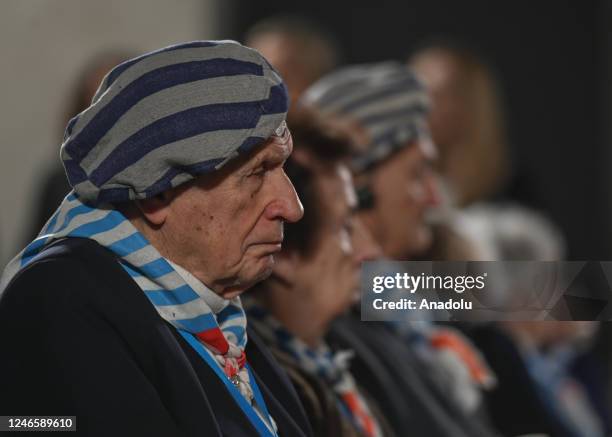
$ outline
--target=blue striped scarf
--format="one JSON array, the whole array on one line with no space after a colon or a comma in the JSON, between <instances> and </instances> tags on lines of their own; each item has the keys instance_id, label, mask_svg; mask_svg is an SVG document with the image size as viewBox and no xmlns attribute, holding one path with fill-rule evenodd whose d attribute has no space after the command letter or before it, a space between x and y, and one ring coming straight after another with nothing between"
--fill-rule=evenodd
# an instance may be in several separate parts
<instances>
[{"instance_id":1,"label":"blue striped scarf","mask_svg":"<svg viewBox=\"0 0 612 437\"><path fill-rule=\"evenodd\" d=\"M246 329L246 319L239 296L232 299L224 309L215 315L206 301L206 294L194 290L172 266L120 212L107 206L91 207L80 201L72 191L64 200L34 241L30 244L8 264L0 282L0 294L17 272L26 266L52 241L64 237L78 237L92 239L115 254L118 258L122 267L140 287L161 317L178 329L184 330L195 335L214 355L225 354L224 341L233 349L244 351L247 342Z\"/></svg>"}]
</instances>

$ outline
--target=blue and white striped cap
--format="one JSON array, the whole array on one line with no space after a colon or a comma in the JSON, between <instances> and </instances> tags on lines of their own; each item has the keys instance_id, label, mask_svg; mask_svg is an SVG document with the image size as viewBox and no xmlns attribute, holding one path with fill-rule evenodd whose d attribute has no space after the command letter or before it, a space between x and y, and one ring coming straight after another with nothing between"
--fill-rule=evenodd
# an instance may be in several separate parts
<instances>
[{"instance_id":1,"label":"blue and white striped cap","mask_svg":"<svg viewBox=\"0 0 612 437\"><path fill-rule=\"evenodd\" d=\"M69 122L61 149L61 157L71 186L82 201L93 205L147 198L181 184L201 174L216 170L235 157L250 151L284 126L288 105L287 90L280 76L258 52L233 41L194 41L164 48L122 63L109 72L103 80L90 106Z\"/></svg>"},{"instance_id":2,"label":"blue and white striped cap","mask_svg":"<svg viewBox=\"0 0 612 437\"><path fill-rule=\"evenodd\" d=\"M432 147L426 120L429 108L429 99L424 87L417 78L406 66L396 62L379 63L351 66L335 71L319 80L308 89L300 100L301 104L314 107L324 114L349 119L357 123L367 134L367 145L353 159L353 167L358 172L367 170L418 138Z\"/></svg>"}]
</instances>

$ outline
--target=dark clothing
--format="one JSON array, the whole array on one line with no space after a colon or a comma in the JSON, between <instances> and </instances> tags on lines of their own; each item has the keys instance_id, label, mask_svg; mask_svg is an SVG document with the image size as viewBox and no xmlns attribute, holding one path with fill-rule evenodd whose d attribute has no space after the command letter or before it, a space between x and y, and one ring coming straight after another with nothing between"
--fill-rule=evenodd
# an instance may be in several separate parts
<instances>
[{"instance_id":1,"label":"dark clothing","mask_svg":"<svg viewBox=\"0 0 612 437\"><path fill-rule=\"evenodd\" d=\"M542 433L555 437L573 435L565 429L560 422L545 405L537 391L536 385L528 371L517 347L512 339L499 329L491 325L474 328L471 333L471 337L484 355L487 361L498 378L498 384L496 388L487 394L486 402L489 409L489 414L493 422L503 435L512 436L521 434Z\"/></svg>"},{"instance_id":2,"label":"dark clothing","mask_svg":"<svg viewBox=\"0 0 612 437\"><path fill-rule=\"evenodd\" d=\"M112 253L91 240L68 238L50 246L12 280L0 300L0 342L5 352L0 360L0 415L76 415L77 435L98 436L258 436L257 432L213 371L170 324L161 318L138 286L122 268ZM289 380L254 333L248 331L249 340L246 354L269 411L278 426L280 436L311 436L303 409Z\"/></svg>"},{"instance_id":3,"label":"dark clothing","mask_svg":"<svg viewBox=\"0 0 612 437\"><path fill-rule=\"evenodd\" d=\"M571 374L584 388L595 412L601 421L604 428L605 435L612 435L612 404L608 399L612 392L608 391L606 372L610 370L606 365L606 358L597 354L597 350L593 348L587 351L576 358L572 364Z\"/></svg>"},{"instance_id":4,"label":"dark clothing","mask_svg":"<svg viewBox=\"0 0 612 437\"><path fill-rule=\"evenodd\" d=\"M451 403L430 376L429 372L414 351L382 322L361 322L357 316L351 314L335 322L329 337L330 344L336 344L340 347L354 349L356 356L351 362L352 373L357 381L373 396L398 435L408 435L434 437L460 437L477 436L481 437L495 435L483 424L479 423L477 419L466 415Z\"/></svg>"},{"instance_id":5,"label":"dark clothing","mask_svg":"<svg viewBox=\"0 0 612 437\"><path fill-rule=\"evenodd\" d=\"M612 391L610 385L610 372L612 369L612 360L610 354L611 350L610 346L612 337L612 324L609 322L603 322L599 325L599 329L594 344L586 351L576 358L572 366L572 374L584 387L594 408L604 427L605 436L612 435Z\"/></svg>"},{"instance_id":6,"label":"dark clothing","mask_svg":"<svg viewBox=\"0 0 612 437\"><path fill-rule=\"evenodd\" d=\"M315 436L320 437L366 437L363 433L356 427L346 413L341 410L337 396L330 385L323 379L305 371L298 361L279 347L275 345L268 345L274 356L285 370L293 384L305 409ZM383 436L389 437L394 435L393 431L373 399L364 391L362 387L358 387L359 392L367 404L370 411L380 426Z\"/></svg>"}]
</instances>

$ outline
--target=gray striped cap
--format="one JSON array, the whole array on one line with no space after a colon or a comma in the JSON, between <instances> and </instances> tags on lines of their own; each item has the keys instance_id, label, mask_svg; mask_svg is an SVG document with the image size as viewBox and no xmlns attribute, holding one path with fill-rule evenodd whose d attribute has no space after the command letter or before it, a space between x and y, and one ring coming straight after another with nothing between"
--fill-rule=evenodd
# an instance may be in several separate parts
<instances>
[{"instance_id":1,"label":"gray striped cap","mask_svg":"<svg viewBox=\"0 0 612 437\"><path fill-rule=\"evenodd\" d=\"M353 161L353 168L359 172L367 170L416 139L422 139L429 142L430 138L426 123L426 118L429 107L429 100L424 87L416 77L406 66L396 62L379 63L351 66L340 69L322 78L309 88L299 102L308 106L314 106L324 114L345 117L358 123L368 135L368 143L364 149L356 155Z\"/></svg>"},{"instance_id":2,"label":"gray striped cap","mask_svg":"<svg viewBox=\"0 0 612 437\"><path fill-rule=\"evenodd\" d=\"M90 106L69 122L61 149L61 156L70 184L82 201L93 205L147 198L188 181L201 174L214 171L236 156L247 153L267 139L284 124L288 107L287 90L280 76L258 52L233 41L193 41L164 48L122 63L109 72L103 80Z\"/></svg>"}]
</instances>

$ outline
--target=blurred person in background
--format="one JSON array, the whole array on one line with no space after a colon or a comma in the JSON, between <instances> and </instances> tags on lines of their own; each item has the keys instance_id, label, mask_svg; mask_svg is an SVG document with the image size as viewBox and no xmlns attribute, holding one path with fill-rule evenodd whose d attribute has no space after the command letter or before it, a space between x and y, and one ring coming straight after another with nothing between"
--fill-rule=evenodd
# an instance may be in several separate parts
<instances>
[{"instance_id":1,"label":"blurred person in background","mask_svg":"<svg viewBox=\"0 0 612 437\"><path fill-rule=\"evenodd\" d=\"M358 146L352 162L360 204L360 216L381 247L385 256L394 259L410 260L427 249L431 243L431 233L426 218L427 212L438 203L437 178L431 167L436 152L427 128L428 97L423 86L413 73L400 63L388 62L378 64L350 66L325 76L308 89L301 100L306 105L314 107L326 117L351 132ZM412 431L418 435L446 436L465 435L490 435L489 429L478 419L480 404L478 394L493 379L477 352L462 335L451 329L437 327L428 323L361 323L358 315L353 314L336 323L332 332L331 340L356 351L355 372L388 414L398 433ZM382 374L391 375L395 384L401 388L404 398L399 402L389 399ZM457 363L468 376L467 384L455 377ZM458 358L448 367L447 352ZM470 353L468 360L455 351L459 349ZM471 369L468 362L478 363L479 369ZM487 376L481 379L471 376L475 373ZM374 370L382 367L384 372Z\"/></svg>"},{"instance_id":2,"label":"blurred person in background","mask_svg":"<svg viewBox=\"0 0 612 437\"><path fill-rule=\"evenodd\" d=\"M292 104L297 101L305 89L321 77L334 69L340 64L341 58L339 47L332 35L317 25L303 18L296 16L283 15L265 19L257 23L247 31L245 38L245 44L258 50L269 61L285 80L288 88Z\"/></svg>"},{"instance_id":3,"label":"blurred person in background","mask_svg":"<svg viewBox=\"0 0 612 437\"><path fill-rule=\"evenodd\" d=\"M421 256L425 259L436 260L519 260L508 252L510 245L506 244L503 255L490 238L483 247L483 239L471 232L470 227L487 228L488 235L494 238L495 229L511 222L520 234L520 226L549 221L537 212L512 203L502 204L490 201L501 189L511 173L510 151L507 139L503 104L498 83L492 70L485 61L470 49L458 43L440 40L425 44L410 57L408 63L425 85L431 98L431 110L428 117L431 133L439 153L435 164L440 176L440 203L431 217L433 233L433 245ZM551 235L546 232L542 238L547 238ZM481 245L477 249L472 244Z\"/></svg>"},{"instance_id":4,"label":"blurred person in background","mask_svg":"<svg viewBox=\"0 0 612 437\"><path fill-rule=\"evenodd\" d=\"M443 180L444 191L451 204L461 207L486 199L498 193L510 174L510 164L503 107L499 87L489 66L472 51L457 44L439 42L425 45L411 56L408 62L427 88L432 101L428 120L433 139L438 149L438 158L435 165Z\"/></svg>"},{"instance_id":5,"label":"blurred person in background","mask_svg":"<svg viewBox=\"0 0 612 437\"><path fill-rule=\"evenodd\" d=\"M497 376L498 385L486 393L486 406L493 423L502 434L510 436L531 433L543 433L553 436L604 436L609 432L609 418L603 410L598 408L601 398L597 390L591 390L572 374L575 360L591 346L599 325L595 322L521 321L509 321L490 324L477 324L469 329L470 335L483 353ZM458 228L475 249L475 260L520 260L557 261L562 259L566 249L562 236L551 223L540 216L521 209L496 207L485 215L468 213L463 216ZM512 264L499 266L507 272L496 286L496 292L504 305L514 306L513 301L522 306L519 300L538 292L535 281L516 274ZM604 380L603 375L594 373L593 378Z\"/></svg>"},{"instance_id":6,"label":"blurred person in background","mask_svg":"<svg viewBox=\"0 0 612 437\"><path fill-rule=\"evenodd\" d=\"M360 199L360 216L382 248L385 256L395 259L411 259L428 248L431 242L431 234L426 218L426 212L438 204L438 186L437 177L430 167L436 156L436 150L430 138L426 118L429 103L427 94L415 76L404 67L396 63L387 63L345 67L326 76L311 87L302 99L303 103L314 107L352 132L359 149L352 164Z\"/></svg>"},{"instance_id":7,"label":"blurred person in background","mask_svg":"<svg viewBox=\"0 0 612 437\"><path fill-rule=\"evenodd\" d=\"M232 41L194 41L156 50L118 65L105 76L90 106L69 122L60 152L72 190L36 239L7 266L0 282L0 342L10 353L0 361L0 410L3 414L52 415L76 415L79 435L106 436L119 433L134 436L312 436L302 407L289 379L254 333L249 331L239 295L269 274L282 243L284 222L299 221L304 211L282 166L292 151L291 137L285 122L289 102L286 87L269 63L256 51Z\"/></svg>"},{"instance_id":8,"label":"blurred person in background","mask_svg":"<svg viewBox=\"0 0 612 437\"><path fill-rule=\"evenodd\" d=\"M256 286L251 295L245 302L249 323L270 347L278 361L284 366L297 390L308 415L315 435L323 437L362 436L372 437L393 435L384 418L384 411L379 409L353 376L350 369L350 352L331 349L325 340L332 321L347 311L359 298L360 265L362 261L379 256L379 249L357 217L357 202L350 171L346 164L351 148L350 140L340 131L324 124L309 113L295 113L289 118L294 144L294 152L285 167L304 206L305 214L301 221L287 226L285 230L285 246L278 256L271 276Z\"/></svg>"},{"instance_id":9,"label":"blurred person in background","mask_svg":"<svg viewBox=\"0 0 612 437\"><path fill-rule=\"evenodd\" d=\"M498 377L498 386L487 394L486 404L493 422L498 430L506 436L534 433L543 433L551 436L594 437L606 435L606 425L596 411L587 391L581 382L572 375L572 362L591 342L597 330L597 322L511 321L474 329L472 336L485 355Z\"/></svg>"},{"instance_id":10,"label":"blurred person in background","mask_svg":"<svg viewBox=\"0 0 612 437\"><path fill-rule=\"evenodd\" d=\"M70 119L85 109L90 105L100 83L109 70L130 57L132 53L122 50L110 50L96 55L86 63L72 90L72 97L68 100L64 115L61 121L61 129L65 127ZM46 167L43 178L39 186L40 190L35 194L35 200L31 207L31 223L24 240L25 245L37 236L39 232L71 189L62 166L55 161Z\"/></svg>"},{"instance_id":11,"label":"blurred person in background","mask_svg":"<svg viewBox=\"0 0 612 437\"><path fill-rule=\"evenodd\" d=\"M476 208L467 220L462 215L466 208L489 199L499 192L510 173L509 149L507 144L505 122L499 88L490 67L475 53L460 44L447 41L435 41L424 45L410 57L408 63L424 83L431 98L431 109L428 119L431 132L439 153L435 164L440 176L440 204L432 216L433 245L422 255L423 259L448 261L477 260L474 249L457 226L482 213L482 219L475 217L477 221L483 220L495 223L489 214L494 208Z\"/></svg>"},{"instance_id":12,"label":"blurred person in background","mask_svg":"<svg viewBox=\"0 0 612 437\"><path fill-rule=\"evenodd\" d=\"M477 53L458 43L438 40L421 46L409 59L409 64L423 80L432 98L432 106L429 118L432 134L439 151L437 167L442 177L441 207L437 209L433 222L433 245L423 258L437 260L488 260L492 261L515 260L562 260L565 253L564 238L550 221L539 213L515 204L489 202L499 191L511 174L510 153L507 140L503 104L498 83L492 69ZM588 353L582 357L591 370L588 394L594 402L587 410L594 406L600 420L609 432L609 403L601 388L606 372L594 371L592 364L599 360ZM508 393L515 389L513 402L521 403L520 398L533 397L532 386L521 393L509 365L498 354L491 358L495 372L501 371L499 389L489 393L492 398L499 399L498 393ZM512 418L510 413L506 419L503 415L512 402L508 401L504 406L500 405L493 413L495 421L503 421L505 427ZM577 355L565 354L568 359L559 367L570 373ZM507 284L499 284L505 289L517 280L508 271ZM490 344L482 347L487 351L495 343L492 339ZM555 329L553 323L541 329ZM591 382L599 378L600 384Z\"/></svg>"}]
</instances>

